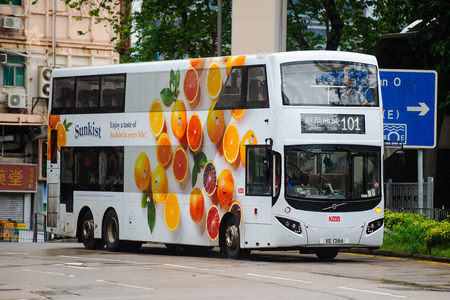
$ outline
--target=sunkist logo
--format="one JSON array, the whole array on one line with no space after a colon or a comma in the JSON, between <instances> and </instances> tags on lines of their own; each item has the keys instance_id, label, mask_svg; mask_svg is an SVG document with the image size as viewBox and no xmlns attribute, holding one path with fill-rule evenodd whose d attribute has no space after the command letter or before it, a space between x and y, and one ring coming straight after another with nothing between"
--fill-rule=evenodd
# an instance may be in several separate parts
<instances>
[{"instance_id":1,"label":"sunkist logo","mask_svg":"<svg viewBox=\"0 0 450 300\"><path fill-rule=\"evenodd\" d=\"M82 126L78 125L75 126L75 139L77 139L80 137L96 137L101 139L101 127L99 126L95 126L95 122L88 122L86 126Z\"/></svg>"}]
</instances>

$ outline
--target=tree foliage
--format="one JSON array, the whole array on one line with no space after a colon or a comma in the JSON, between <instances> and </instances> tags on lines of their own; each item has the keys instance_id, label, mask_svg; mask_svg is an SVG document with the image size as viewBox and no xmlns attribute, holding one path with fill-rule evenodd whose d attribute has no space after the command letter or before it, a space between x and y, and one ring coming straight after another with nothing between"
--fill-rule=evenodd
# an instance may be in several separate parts
<instances>
[{"instance_id":1,"label":"tree foliage","mask_svg":"<svg viewBox=\"0 0 450 300\"><path fill-rule=\"evenodd\" d=\"M141 11L135 14L134 19L135 32L137 33L137 40L134 46L129 52L129 59L133 61L144 61L160 59L173 59L187 57L200 57L215 56L217 48L217 1L201 0L168 0L164 1L152 0L145 0L141 8ZM223 48L223 54L226 55L230 53L231 36L231 0L225 0L223 3L223 44L228 46Z\"/></svg>"}]
</instances>

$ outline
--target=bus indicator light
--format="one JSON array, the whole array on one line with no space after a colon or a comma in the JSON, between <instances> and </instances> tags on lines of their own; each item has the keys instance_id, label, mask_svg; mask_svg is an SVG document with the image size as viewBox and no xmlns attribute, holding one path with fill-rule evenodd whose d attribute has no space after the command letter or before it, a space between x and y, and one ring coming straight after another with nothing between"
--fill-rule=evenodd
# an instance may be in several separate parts
<instances>
[{"instance_id":1,"label":"bus indicator light","mask_svg":"<svg viewBox=\"0 0 450 300\"><path fill-rule=\"evenodd\" d=\"M379 214L381 213L382 209L379 207L376 208L376 213Z\"/></svg>"}]
</instances>

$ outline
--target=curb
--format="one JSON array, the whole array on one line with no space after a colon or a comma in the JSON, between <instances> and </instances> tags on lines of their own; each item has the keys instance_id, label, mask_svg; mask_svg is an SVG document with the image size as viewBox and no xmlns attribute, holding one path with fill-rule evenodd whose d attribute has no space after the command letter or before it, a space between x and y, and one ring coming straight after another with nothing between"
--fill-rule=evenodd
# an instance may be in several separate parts
<instances>
[{"instance_id":1,"label":"curb","mask_svg":"<svg viewBox=\"0 0 450 300\"><path fill-rule=\"evenodd\" d=\"M446 263L450 263L450 258L444 257L439 257L428 255L420 254L416 254L401 252L389 251L374 249L363 249L354 248L350 249L346 249L346 251L344 252L357 253L371 255L386 256L403 258L407 258L420 260L424 260L436 262Z\"/></svg>"}]
</instances>

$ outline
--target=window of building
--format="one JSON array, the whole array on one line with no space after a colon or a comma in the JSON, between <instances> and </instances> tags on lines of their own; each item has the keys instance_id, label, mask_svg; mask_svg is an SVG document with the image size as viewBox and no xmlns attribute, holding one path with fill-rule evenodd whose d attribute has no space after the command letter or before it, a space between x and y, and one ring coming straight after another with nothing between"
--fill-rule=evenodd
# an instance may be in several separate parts
<instances>
[{"instance_id":1,"label":"window of building","mask_svg":"<svg viewBox=\"0 0 450 300\"><path fill-rule=\"evenodd\" d=\"M17 6L22 6L22 0L13 0L9 1L5 0L0 0L0 4L10 5Z\"/></svg>"},{"instance_id":2,"label":"window of building","mask_svg":"<svg viewBox=\"0 0 450 300\"><path fill-rule=\"evenodd\" d=\"M7 55L7 63L3 65L3 86L17 86L24 87L24 57L19 56Z\"/></svg>"}]
</instances>

